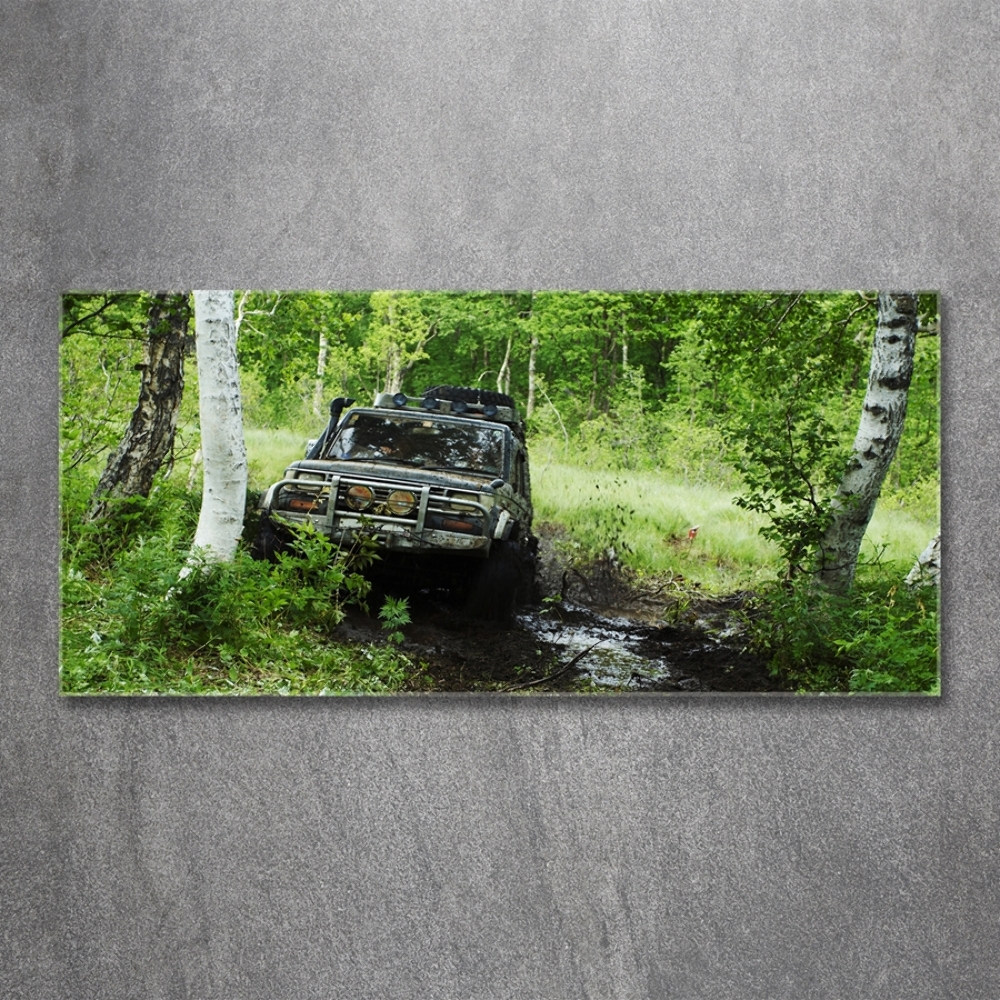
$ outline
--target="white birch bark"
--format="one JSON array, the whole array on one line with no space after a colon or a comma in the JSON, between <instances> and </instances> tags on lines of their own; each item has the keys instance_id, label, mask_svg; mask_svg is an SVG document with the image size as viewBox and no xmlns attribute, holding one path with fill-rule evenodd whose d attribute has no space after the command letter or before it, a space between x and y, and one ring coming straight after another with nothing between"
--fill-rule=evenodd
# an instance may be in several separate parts
<instances>
[{"instance_id":1,"label":"white birch bark","mask_svg":"<svg viewBox=\"0 0 1000 1000\"><path fill-rule=\"evenodd\" d=\"M499 372L497 378L497 392L509 394L510 388L510 358L513 339L513 334L508 339L504 358Z\"/></svg>"},{"instance_id":2,"label":"white birch bark","mask_svg":"<svg viewBox=\"0 0 1000 1000\"><path fill-rule=\"evenodd\" d=\"M320 330L319 348L317 362L316 376L314 385L313 406L314 415L318 418L322 416L322 404L325 372L329 345L327 334L325 328Z\"/></svg>"},{"instance_id":3,"label":"white birch bark","mask_svg":"<svg viewBox=\"0 0 1000 1000\"><path fill-rule=\"evenodd\" d=\"M537 333L532 332L530 340L530 344L528 370L528 387L526 407L526 417L530 419L532 417L536 403L536 360L539 343Z\"/></svg>"},{"instance_id":4,"label":"white birch bark","mask_svg":"<svg viewBox=\"0 0 1000 1000\"><path fill-rule=\"evenodd\" d=\"M234 320L234 300L232 291L194 291L196 344L203 471L203 499L192 551L202 550L209 561L223 562L233 559L242 529L245 506L248 474L236 349L236 326Z\"/></svg>"},{"instance_id":5,"label":"white birch bark","mask_svg":"<svg viewBox=\"0 0 1000 1000\"><path fill-rule=\"evenodd\" d=\"M904 425L909 387L912 376L917 320L916 295L911 293L880 293L878 297L878 319L873 346L868 384L858 431L847 470L832 503L833 519L821 543L820 564L816 574L816 580L834 591L845 591L852 583L862 540L874 510L885 475L894 456Z\"/></svg>"},{"instance_id":6,"label":"white birch bark","mask_svg":"<svg viewBox=\"0 0 1000 1000\"><path fill-rule=\"evenodd\" d=\"M940 532L931 541L919 557L905 579L906 586L912 588L930 585L937 586L940 581L941 558L940 541Z\"/></svg>"}]
</instances>

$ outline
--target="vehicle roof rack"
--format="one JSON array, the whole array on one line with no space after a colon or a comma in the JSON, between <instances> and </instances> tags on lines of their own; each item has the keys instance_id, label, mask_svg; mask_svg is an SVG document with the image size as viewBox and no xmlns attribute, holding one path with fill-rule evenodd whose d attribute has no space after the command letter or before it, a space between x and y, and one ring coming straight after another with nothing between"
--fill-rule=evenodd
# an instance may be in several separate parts
<instances>
[{"instance_id":1,"label":"vehicle roof rack","mask_svg":"<svg viewBox=\"0 0 1000 1000\"><path fill-rule=\"evenodd\" d=\"M476 419L482 419L515 425L521 424L516 408L489 403L485 404L443 399L430 396L410 397L402 393L381 393L376 396L374 404L376 408L395 409L411 409Z\"/></svg>"}]
</instances>

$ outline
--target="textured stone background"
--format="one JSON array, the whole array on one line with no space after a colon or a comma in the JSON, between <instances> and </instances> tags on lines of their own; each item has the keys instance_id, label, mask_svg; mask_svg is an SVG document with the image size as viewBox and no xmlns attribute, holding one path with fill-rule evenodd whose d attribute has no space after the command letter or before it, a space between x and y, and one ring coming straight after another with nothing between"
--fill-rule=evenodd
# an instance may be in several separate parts
<instances>
[{"instance_id":1,"label":"textured stone background","mask_svg":"<svg viewBox=\"0 0 1000 1000\"><path fill-rule=\"evenodd\" d=\"M999 14L979 0L891 0L875 3L429 0L396 3L52 2L6 9L0 39L3 328L0 437L2 821L0 995L6 998L714 998L981 998L996 996L1000 968L996 566L997 407ZM60 291L110 287L789 288L930 287L944 292L946 612L943 699L797 700L767 698L304 700L61 700L57 695L57 316Z\"/></svg>"}]
</instances>

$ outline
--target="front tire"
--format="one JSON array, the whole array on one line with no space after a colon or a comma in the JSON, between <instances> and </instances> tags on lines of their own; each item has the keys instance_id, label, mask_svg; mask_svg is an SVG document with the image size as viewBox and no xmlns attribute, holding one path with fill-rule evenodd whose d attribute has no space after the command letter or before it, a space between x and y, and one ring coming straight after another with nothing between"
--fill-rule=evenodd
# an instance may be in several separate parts
<instances>
[{"instance_id":1,"label":"front tire","mask_svg":"<svg viewBox=\"0 0 1000 1000\"><path fill-rule=\"evenodd\" d=\"M476 570L464 609L466 616L506 624L511 620L516 606L530 593L533 575L516 542L495 542L489 557Z\"/></svg>"},{"instance_id":2,"label":"front tire","mask_svg":"<svg viewBox=\"0 0 1000 1000\"><path fill-rule=\"evenodd\" d=\"M288 550L289 542L274 526L268 514L262 512L256 537L250 548L250 554L253 559L275 562L280 554Z\"/></svg>"}]
</instances>

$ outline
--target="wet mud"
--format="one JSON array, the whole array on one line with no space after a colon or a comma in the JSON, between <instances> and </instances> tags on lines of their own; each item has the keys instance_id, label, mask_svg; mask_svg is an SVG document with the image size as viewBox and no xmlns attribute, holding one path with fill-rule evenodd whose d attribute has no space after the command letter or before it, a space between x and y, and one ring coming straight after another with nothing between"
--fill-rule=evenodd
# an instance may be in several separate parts
<instances>
[{"instance_id":1,"label":"wet mud","mask_svg":"<svg viewBox=\"0 0 1000 1000\"><path fill-rule=\"evenodd\" d=\"M753 692L782 690L763 663L746 651L743 613L750 595L743 593L711 597L699 593L697 587L679 579L638 580L618 564L613 553L585 565L563 559L551 532L541 536L538 602L521 609L506 627L462 616L444 591L410 589L407 593L412 623L404 627L402 649L417 666L407 688L413 692L491 691L512 693ZM341 640L363 643L386 641L378 620L354 609L337 630Z\"/></svg>"}]
</instances>

